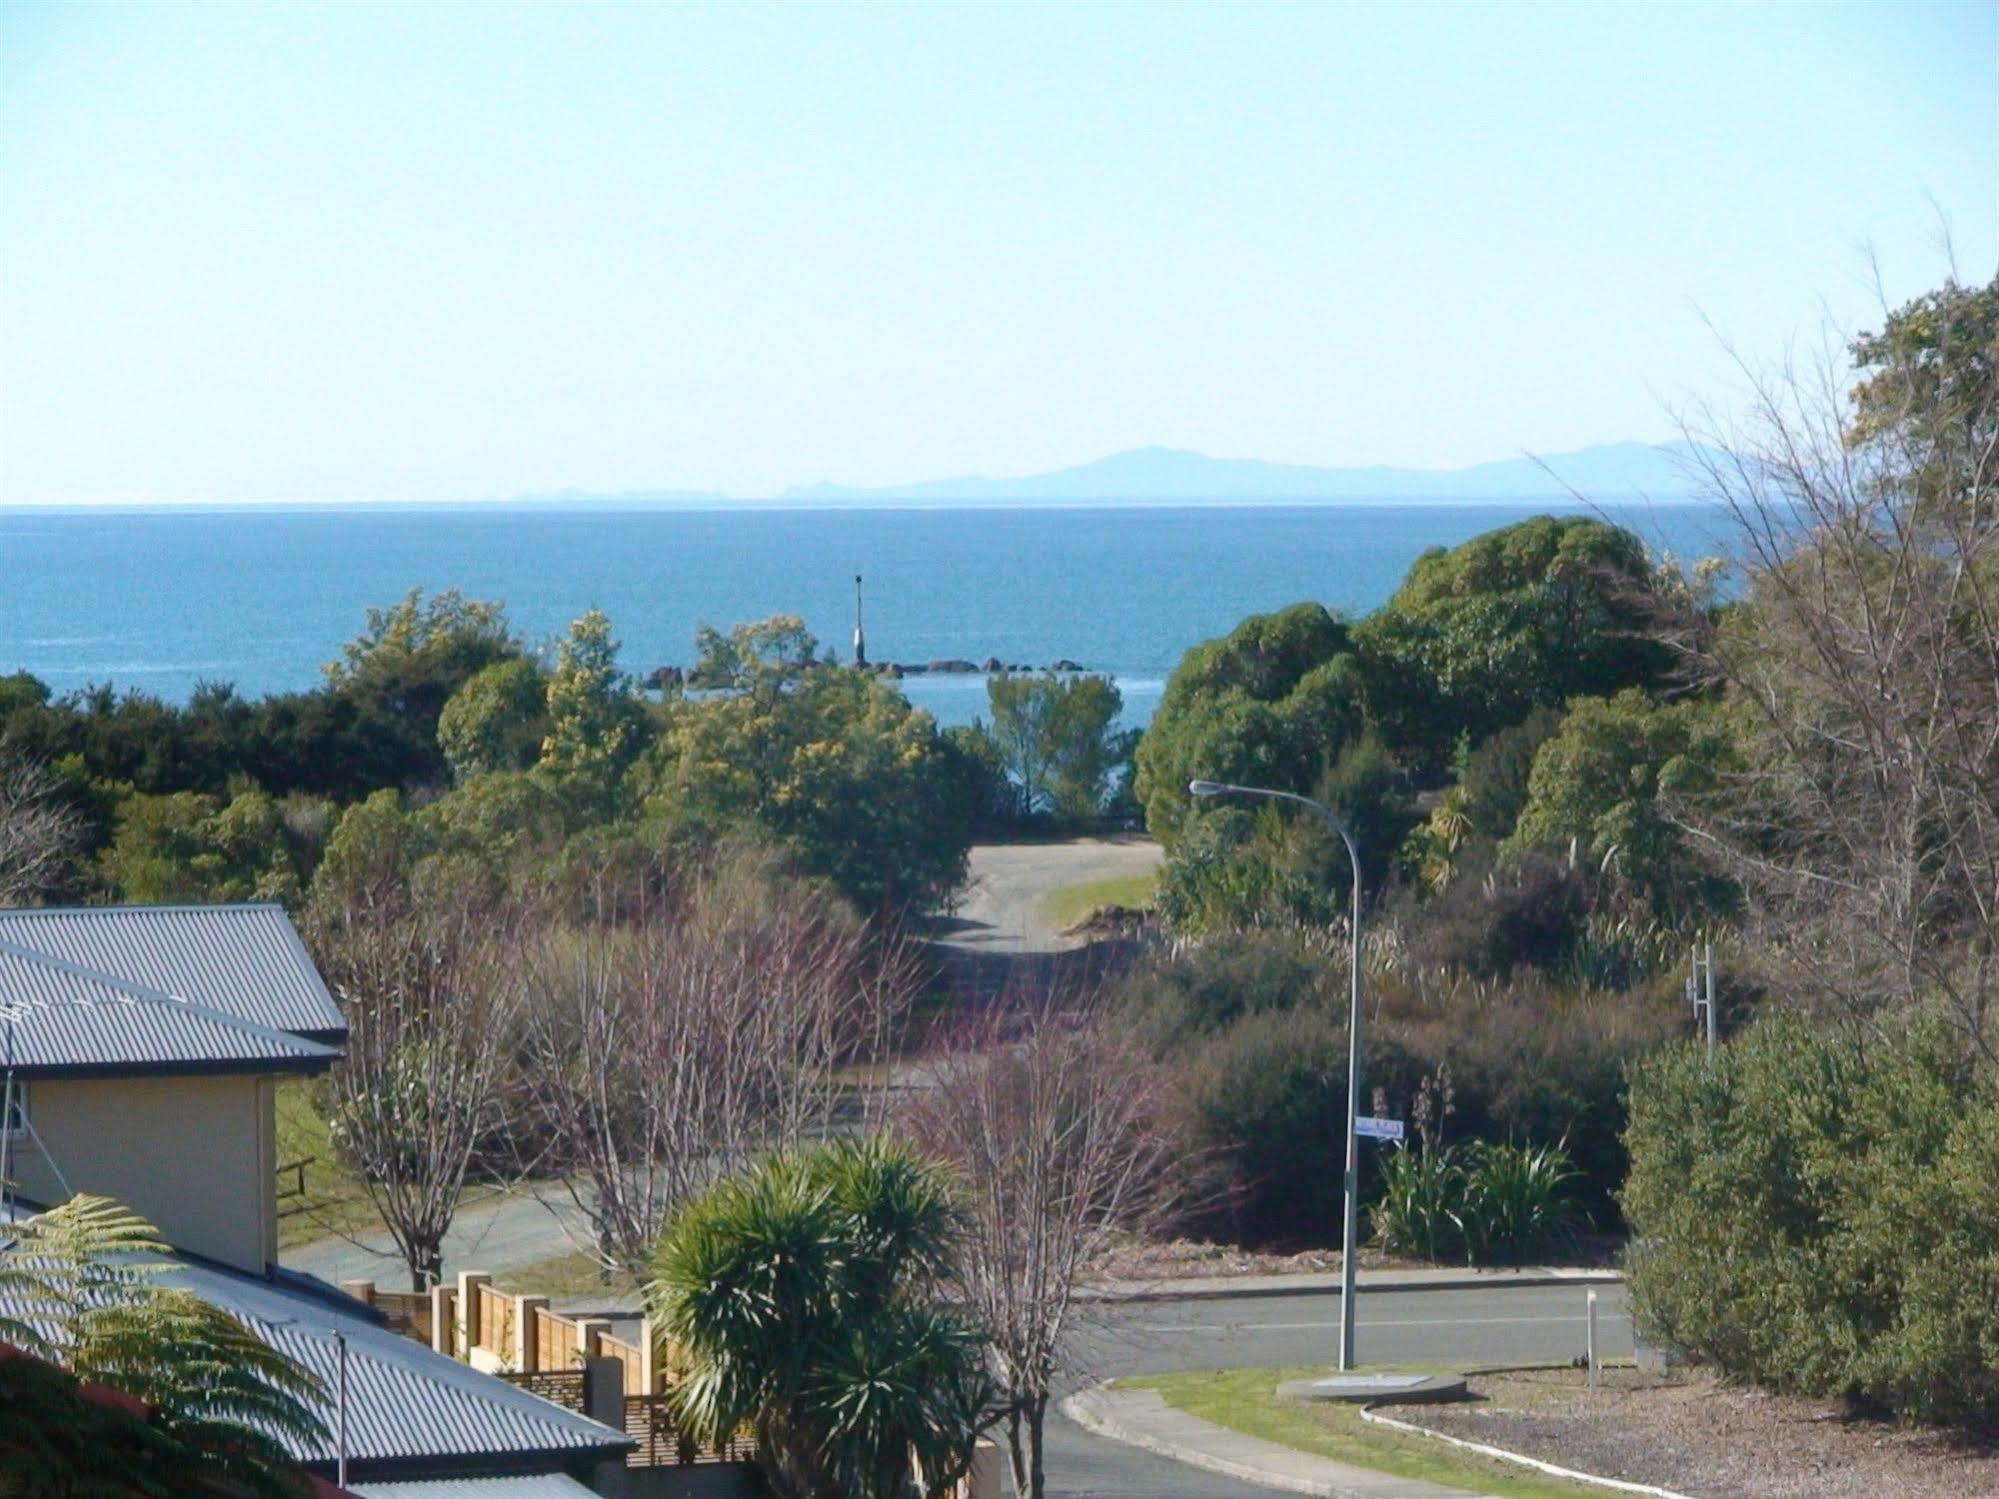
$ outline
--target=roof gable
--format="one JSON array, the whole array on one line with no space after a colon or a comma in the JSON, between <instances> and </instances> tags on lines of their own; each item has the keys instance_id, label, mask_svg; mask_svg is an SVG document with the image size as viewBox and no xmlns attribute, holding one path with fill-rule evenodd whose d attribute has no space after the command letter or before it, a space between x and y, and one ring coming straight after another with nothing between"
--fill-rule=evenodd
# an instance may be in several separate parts
<instances>
[{"instance_id":1,"label":"roof gable","mask_svg":"<svg viewBox=\"0 0 1999 1499\"><path fill-rule=\"evenodd\" d=\"M333 1042L345 1037L341 1014L282 907L268 904L124 906L0 910L0 941L94 971L111 979L176 998L195 1001L221 1014L261 1027Z\"/></svg>"},{"instance_id":2,"label":"roof gable","mask_svg":"<svg viewBox=\"0 0 1999 1499\"><path fill-rule=\"evenodd\" d=\"M0 940L0 1062L27 1077L52 1074L93 1075L201 1070L319 1070L339 1056L333 1048L232 1016L206 1005L133 984Z\"/></svg>"}]
</instances>

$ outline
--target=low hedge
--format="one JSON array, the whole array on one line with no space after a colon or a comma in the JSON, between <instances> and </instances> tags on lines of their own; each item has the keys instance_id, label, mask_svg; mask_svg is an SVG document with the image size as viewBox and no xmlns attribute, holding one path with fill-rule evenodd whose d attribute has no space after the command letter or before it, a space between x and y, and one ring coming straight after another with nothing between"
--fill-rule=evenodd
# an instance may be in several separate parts
<instances>
[{"instance_id":1,"label":"low hedge","mask_svg":"<svg viewBox=\"0 0 1999 1499\"><path fill-rule=\"evenodd\" d=\"M1696 1047L1655 1057L1634 1069L1628 1137L1631 1167L1623 1204L1635 1236L1629 1262L1633 1309L1640 1328L1662 1344L1737 1377L1788 1392L1837 1397L1914 1419L1988 1428L1999 1421L1999 1084L1950 1031L1925 1025L1888 1035L1777 1016L1752 1026L1710 1065Z\"/></svg>"}]
</instances>

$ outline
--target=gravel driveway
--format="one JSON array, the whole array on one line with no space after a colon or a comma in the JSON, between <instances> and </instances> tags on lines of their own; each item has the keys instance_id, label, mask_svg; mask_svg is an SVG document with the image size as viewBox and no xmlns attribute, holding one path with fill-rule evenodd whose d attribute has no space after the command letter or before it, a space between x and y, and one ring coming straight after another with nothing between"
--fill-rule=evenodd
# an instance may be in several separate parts
<instances>
[{"instance_id":1,"label":"gravel driveway","mask_svg":"<svg viewBox=\"0 0 1999 1499\"><path fill-rule=\"evenodd\" d=\"M1076 944L1055 932L1041 913L1041 904L1051 892L1073 885L1140 876L1156 871L1164 856L1159 844L1139 834L1126 834L1055 842L979 845L970 850L970 880L952 921L939 938L945 945L976 953L1007 954L1061 951Z\"/></svg>"}]
</instances>

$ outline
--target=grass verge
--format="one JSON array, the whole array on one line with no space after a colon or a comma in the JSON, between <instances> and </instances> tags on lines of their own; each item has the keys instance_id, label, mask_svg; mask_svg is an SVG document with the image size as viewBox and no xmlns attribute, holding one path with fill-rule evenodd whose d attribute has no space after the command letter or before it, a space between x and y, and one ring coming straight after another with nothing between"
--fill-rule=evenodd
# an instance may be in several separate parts
<instances>
[{"instance_id":1,"label":"grass verge","mask_svg":"<svg viewBox=\"0 0 1999 1499\"><path fill-rule=\"evenodd\" d=\"M495 1281L511 1293L549 1296L553 1300L594 1300L604 1305L638 1305L640 1289L628 1276L614 1272L607 1279L594 1257L579 1251L556 1256L525 1267L496 1274Z\"/></svg>"},{"instance_id":2,"label":"grass verge","mask_svg":"<svg viewBox=\"0 0 1999 1499\"><path fill-rule=\"evenodd\" d=\"M1095 910L1113 905L1137 909L1151 906L1156 895L1158 876L1154 871L1143 874L1083 882L1055 889L1042 898L1041 907L1042 916L1058 931L1070 927Z\"/></svg>"},{"instance_id":3,"label":"grass verge","mask_svg":"<svg viewBox=\"0 0 1999 1499\"><path fill-rule=\"evenodd\" d=\"M275 1110L278 1160L281 1166L304 1160L304 1195L279 1201L279 1247L292 1247L337 1234L366 1233L381 1228L379 1218L361 1182L333 1148L326 1121L315 1105L310 1081L288 1078L277 1083ZM296 1183L296 1173L287 1172L280 1176L279 1189L283 1193Z\"/></svg>"},{"instance_id":4,"label":"grass verge","mask_svg":"<svg viewBox=\"0 0 1999 1499\"><path fill-rule=\"evenodd\" d=\"M1173 1407L1251 1436L1355 1466L1507 1499L1599 1499L1607 1490L1550 1478L1364 1423L1355 1407L1346 1404L1281 1400L1274 1393L1279 1382L1323 1375L1324 1369L1195 1371L1118 1380L1119 1387L1155 1389ZM1440 1372L1408 1365L1406 1372Z\"/></svg>"}]
</instances>

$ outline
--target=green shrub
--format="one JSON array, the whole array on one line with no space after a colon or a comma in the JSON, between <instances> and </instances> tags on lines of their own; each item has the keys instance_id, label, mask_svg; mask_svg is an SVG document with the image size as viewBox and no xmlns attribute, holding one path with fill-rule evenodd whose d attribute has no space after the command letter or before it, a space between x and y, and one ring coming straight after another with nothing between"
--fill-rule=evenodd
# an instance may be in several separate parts
<instances>
[{"instance_id":1,"label":"green shrub","mask_svg":"<svg viewBox=\"0 0 1999 1499\"><path fill-rule=\"evenodd\" d=\"M1465 1173L1457 1151L1451 1147L1416 1147L1391 1151L1383 1165L1383 1193L1370 1210L1374 1240L1387 1252L1399 1256L1440 1262L1462 1258L1465 1248L1464 1221Z\"/></svg>"},{"instance_id":2,"label":"green shrub","mask_svg":"<svg viewBox=\"0 0 1999 1499\"><path fill-rule=\"evenodd\" d=\"M1569 1188L1578 1174L1561 1147L1471 1141L1452 1146L1420 1146L1392 1151L1382 1166L1383 1190L1370 1212L1375 1241L1390 1253L1435 1261L1461 1261L1468 1264L1508 1264L1540 1258L1568 1247L1577 1212Z\"/></svg>"},{"instance_id":3,"label":"green shrub","mask_svg":"<svg viewBox=\"0 0 1999 1499\"><path fill-rule=\"evenodd\" d=\"M1207 1042L1185 1060L1180 1077L1189 1150L1206 1165L1207 1189L1195 1215L1196 1223L1251 1245L1274 1241L1337 1242L1346 1086L1346 1028L1317 1010L1277 1010L1249 1016Z\"/></svg>"},{"instance_id":4,"label":"green shrub","mask_svg":"<svg viewBox=\"0 0 1999 1499\"><path fill-rule=\"evenodd\" d=\"M1338 1138L1344 1102L1347 983L1344 947L1337 934L1265 930L1193 942L1136 969L1122 983L1126 1011L1174 1066L1186 1150L1206 1162L1226 1208L1197 1215L1207 1230L1261 1240L1337 1242ZM1392 954L1368 963L1363 1099L1378 1112L1407 1117L1422 1079L1447 1071L1453 1087L1451 1112L1439 1138L1562 1147L1576 1174L1567 1193L1581 1217L1606 1230L1620 1223L1614 1192L1624 1179L1625 1064L1687 1028L1676 987L1623 995L1565 992L1532 971L1491 983L1413 965ZM1364 1151L1363 1174L1374 1173L1379 1152Z\"/></svg>"},{"instance_id":5,"label":"green shrub","mask_svg":"<svg viewBox=\"0 0 1999 1499\"><path fill-rule=\"evenodd\" d=\"M1941 1026L1884 1036L1777 1018L1754 1025L1710 1064L1692 1047L1655 1058L1634 1072L1629 1142L1632 1165L1624 1201L1636 1238L1629 1264L1634 1312L1642 1329L1666 1345L1733 1375L1781 1390L1840 1397L1914 1418L1976 1425L1999 1420L1999 1094L1990 1069L1977 1070Z\"/></svg>"},{"instance_id":6,"label":"green shrub","mask_svg":"<svg viewBox=\"0 0 1999 1499\"><path fill-rule=\"evenodd\" d=\"M1341 1201L1347 1096L1347 1045L1344 1012L1313 1007L1253 1013L1189 1051L1180 1066L1182 1125L1189 1155L1204 1165L1207 1193L1191 1215L1197 1227L1224 1233L1244 1244L1338 1243L1341 1231ZM1369 1042L1365 1077L1400 1087L1416 1075L1414 1064L1389 1041ZM1370 1151L1363 1151L1363 1175L1373 1170Z\"/></svg>"},{"instance_id":7,"label":"green shrub","mask_svg":"<svg viewBox=\"0 0 1999 1499\"><path fill-rule=\"evenodd\" d=\"M1546 1257L1568 1246L1577 1214L1569 1190L1578 1173L1562 1147L1478 1141L1467 1147L1465 1222L1468 1257L1478 1264L1518 1263Z\"/></svg>"},{"instance_id":8,"label":"green shrub","mask_svg":"<svg viewBox=\"0 0 1999 1499\"><path fill-rule=\"evenodd\" d=\"M1589 872L1564 859L1536 852L1495 869L1489 859L1473 863L1431 898L1422 901L1413 890L1399 899L1393 918L1409 932L1410 958L1420 966L1461 971L1477 979L1504 979L1521 967L1552 975L1565 971L1582 940L1590 912L1592 892Z\"/></svg>"},{"instance_id":9,"label":"green shrub","mask_svg":"<svg viewBox=\"0 0 1999 1499\"><path fill-rule=\"evenodd\" d=\"M1401 968L1369 975L1369 1012L1379 1017L1371 1036L1389 1038L1427 1074L1446 1068L1453 1086L1453 1110L1442 1137L1562 1145L1579 1174L1571 1189L1580 1211L1599 1228L1612 1231L1622 1223L1614 1193L1625 1180L1626 1065L1688 1029L1685 1010L1673 985L1621 995L1562 990L1538 974L1524 972L1507 981L1480 983L1463 975ZM1387 1112L1402 1113L1414 1105L1414 1093L1389 1089ZM1369 1070L1369 1084L1388 1081Z\"/></svg>"},{"instance_id":10,"label":"green shrub","mask_svg":"<svg viewBox=\"0 0 1999 1499\"><path fill-rule=\"evenodd\" d=\"M1344 977L1344 963L1335 972L1323 953L1296 933L1250 931L1224 934L1187 948L1177 959L1141 971L1128 983L1132 1002L1152 1031L1163 1041L1180 1043L1215 1034L1248 1015L1293 1009L1303 1005L1329 1005Z\"/></svg>"}]
</instances>

